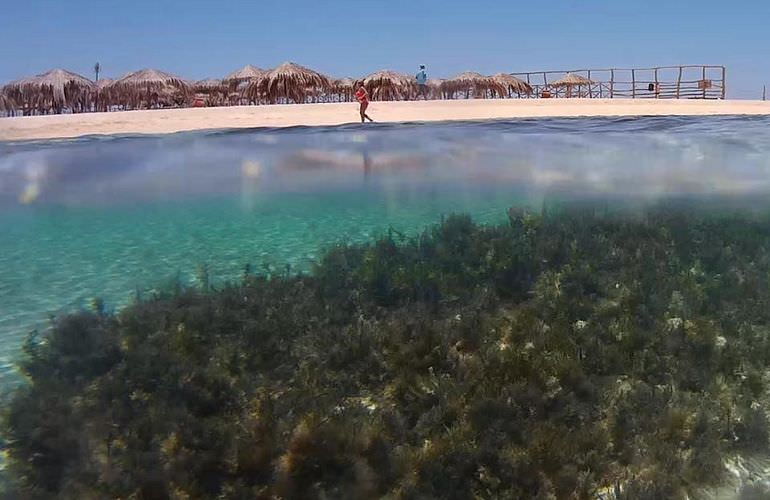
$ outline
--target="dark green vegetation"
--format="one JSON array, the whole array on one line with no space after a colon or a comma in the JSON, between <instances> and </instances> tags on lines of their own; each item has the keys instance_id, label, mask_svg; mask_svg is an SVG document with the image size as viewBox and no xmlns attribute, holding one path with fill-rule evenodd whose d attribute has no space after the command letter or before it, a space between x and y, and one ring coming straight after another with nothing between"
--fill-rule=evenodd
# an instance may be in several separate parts
<instances>
[{"instance_id":1,"label":"dark green vegetation","mask_svg":"<svg viewBox=\"0 0 770 500\"><path fill-rule=\"evenodd\" d=\"M17 392L4 420L11 472L22 497L175 499L192 498L594 498L604 490L625 498L675 498L726 479L725 458L762 454L768 450L767 375L770 357L770 217L707 215L681 210L654 210L632 217L575 209L542 216L511 211L507 225L480 227L464 216L453 216L413 240L392 235L369 245L332 248L309 276L244 276L243 283L218 290L183 290L139 302L112 316L103 307L59 319L43 342L29 342L22 365L31 382Z\"/></svg>"}]
</instances>

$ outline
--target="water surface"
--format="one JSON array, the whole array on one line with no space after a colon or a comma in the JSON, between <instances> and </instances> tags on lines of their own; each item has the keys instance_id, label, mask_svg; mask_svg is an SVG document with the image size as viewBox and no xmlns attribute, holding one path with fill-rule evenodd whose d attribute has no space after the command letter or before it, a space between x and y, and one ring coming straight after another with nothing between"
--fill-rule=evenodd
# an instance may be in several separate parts
<instances>
[{"instance_id":1,"label":"water surface","mask_svg":"<svg viewBox=\"0 0 770 500\"><path fill-rule=\"evenodd\" d=\"M137 296L176 280L192 284L204 268L216 283L239 278L247 264L256 270L308 270L324 248L342 241L362 242L391 229L411 235L453 212L468 212L477 220L492 223L504 220L508 206L527 206L537 210L553 201L578 197L605 198L616 203L643 205L670 198L733 200L738 205L756 209L770 190L770 117L651 117L639 118L544 119L508 121L249 130L185 133L163 136L93 137L71 140L0 143L0 387L17 379L11 366L28 331L45 327L48 316L88 306L94 297L102 297L110 308L120 307Z\"/></svg>"}]
</instances>

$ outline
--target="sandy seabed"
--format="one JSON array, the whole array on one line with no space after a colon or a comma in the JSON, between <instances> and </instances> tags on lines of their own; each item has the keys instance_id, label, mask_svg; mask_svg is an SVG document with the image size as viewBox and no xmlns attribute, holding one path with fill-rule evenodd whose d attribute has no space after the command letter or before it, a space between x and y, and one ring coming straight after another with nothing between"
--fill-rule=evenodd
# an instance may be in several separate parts
<instances>
[{"instance_id":1,"label":"sandy seabed","mask_svg":"<svg viewBox=\"0 0 770 500\"><path fill-rule=\"evenodd\" d=\"M358 117L357 103L325 103L320 104L246 106L130 111L23 117L0 118L0 140L21 140L67 138L98 134L157 134L196 130L261 127L325 126L355 123ZM538 117L613 116L680 115L770 115L770 101L732 100L644 100L619 99L508 99L504 100L453 100L394 102L372 102L367 113L377 122L398 122L500 119Z\"/></svg>"}]
</instances>

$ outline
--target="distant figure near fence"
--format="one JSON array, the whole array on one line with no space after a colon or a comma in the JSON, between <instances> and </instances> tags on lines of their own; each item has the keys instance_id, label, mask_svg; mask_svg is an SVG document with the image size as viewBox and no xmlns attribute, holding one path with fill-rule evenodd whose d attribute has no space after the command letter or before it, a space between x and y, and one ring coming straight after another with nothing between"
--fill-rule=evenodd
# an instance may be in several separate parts
<instances>
[{"instance_id":1,"label":"distant figure near fence","mask_svg":"<svg viewBox=\"0 0 770 500\"><path fill-rule=\"evenodd\" d=\"M420 65L420 70L415 76L418 86L418 90L417 99L421 96L426 100L428 99L428 90L427 79L428 79L425 65Z\"/></svg>"}]
</instances>

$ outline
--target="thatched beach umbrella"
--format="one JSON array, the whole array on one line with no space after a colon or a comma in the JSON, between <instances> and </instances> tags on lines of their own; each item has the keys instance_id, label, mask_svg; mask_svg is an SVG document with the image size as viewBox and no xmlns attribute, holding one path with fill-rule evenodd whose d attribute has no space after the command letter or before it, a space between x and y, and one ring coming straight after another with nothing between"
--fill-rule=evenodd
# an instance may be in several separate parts
<instances>
[{"instance_id":1,"label":"thatched beach umbrella","mask_svg":"<svg viewBox=\"0 0 770 500\"><path fill-rule=\"evenodd\" d=\"M194 82L192 86L196 91L213 90L221 89L224 85L224 81L217 79L210 78L199 80Z\"/></svg>"},{"instance_id":2,"label":"thatched beach umbrella","mask_svg":"<svg viewBox=\"0 0 770 500\"><path fill-rule=\"evenodd\" d=\"M229 85L237 84L244 81L255 80L262 78L268 71L251 65L247 65L242 68L227 75L223 80L223 82Z\"/></svg>"},{"instance_id":3,"label":"thatched beach umbrella","mask_svg":"<svg viewBox=\"0 0 770 500\"><path fill-rule=\"evenodd\" d=\"M209 78L195 81L191 84L191 87L195 92L209 94L227 94L229 89L225 82L222 80Z\"/></svg>"},{"instance_id":4,"label":"thatched beach umbrella","mask_svg":"<svg viewBox=\"0 0 770 500\"><path fill-rule=\"evenodd\" d=\"M98 90L104 89L106 87L112 84L115 80L110 78L101 78L96 82L96 86Z\"/></svg>"},{"instance_id":5,"label":"thatched beach umbrella","mask_svg":"<svg viewBox=\"0 0 770 500\"><path fill-rule=\"evenodd\" d=\"M533 90L530 84L512 75L505 73L501 73L491 76L494 80L506 89L506 93L501 96L511 96L514 92L518 95L525 94L530 94Z\"/></svg>"},{"instance_id":6,"label":"thatched beach umbrella","mask_svg":"<svg viewBox=\"0 0 770 500\"><path fill-rule=\"evenodd\" d=\"M182 89L186 89L187 85L183 79L175 75L155 69L143 69L128 74L113 82L109 87L121 88L160 89L171 87Z\"/></svg>"},{"instance_id":7,"label":"thatched beach umbrella","mask_svg":"<svg viewBox=\"0 0 770 500\"><path fill-rule=\"evenodd\" d=\"M251 65L247 65L242 68L229 74L223 79L223 83L228 87L230 104L237 104L244 98L250 99L254 103L259 103L261 97L259 87L255 86L253 90L253 96L249 97L247 87L251 84L258 84L269 71Z\"/></svg>"},{"instance_id":8,"label":"thatched beach umbrella","mask_svg":"<svg viewBox=\"0 0 770 500\"><path fill-rule=\"evenodd\" d=\"M96 89L95 84L90 80L78 74L62 69L55 69L33 77L25 78L11 82L4 87L6 94L14 98L18 103L30 110L34 108L41 112L47 112L52 111L60 114L64 108L68 108L73 112L79 112L88 110L91 95Z\"/></svg>"},{"instance_id":9,"label":"thatched beach umbrella","mask_svg":"<svg viewBox=\"0 0 770 500\"><path fill-rule=\"evenodd\" d=\"M441 99L445 97L442 91L442 86L446 80L444 79L428 79L426 83L427 85L432 99Z\"/></svg>"},{"instance_id":10,"label":"thatched beach umbrella","mask_svg":"<svg viewBox=\"0 0 770 500\"><path fill-rule=\"evenodd\" d=\"M583 86L588 87L590 94L590 86L595 82L585 77L573 73L569 73L564 77L549 84L549 85L556 88L566 88L566 97L572 97L572 89L576 86L578 89L578 95L580 95L580 91Z\"/></svg>"},{"instance_id":11,"label":"thatched beach umbrella","mask_svg":"<svg viewBox=\"0 0 770 500\"><path fill-rule=\"evenodd\" d=\"M178 76L155 69L143 69L128 74L104 87L110 92L111 98L115 99L122 104L137 108L144 104L148 107L164 102L169 103L171 99L178 104L186 95L189 89L187 83Z\"/></svg>"},{"instance_id":12,"label":"thatched beach umbrella","mask_svg":"<svg viewBox=\"0 0 770 500\"><path fill-rule=\"evenodd\" d=\"M444 82L442 86L442 90L452 95L458 92L464 92L467 99L472 95L476 97L485 97L488 91L492 91L499 94L505 94L506 90L504 86L497 82L494 78L482 75L476 72L464 72Z\"/></svg>"},{"instance_id":13,"label":"thatched beach umbrella","mask_svg":"<svg viewBox=\"0 0 770 500\"><path fill-rule=\"evenodd\" d=\"M4 93L0 91L0 112L4 112L9 116L13 116L17 105L13 99Z\"/></svg>"},{"instance_id":14,"label":"thatched beach umbrella","mask_svg":"<svg viewBox=\"0 0 770 500\"><path fill-rule=\"evenodd\" d=\"M111 100L109 87L114 81L114 79L108 78L101 78L95 83L96 87L95 107L97 111L108 111Z\"/></svg>"},{"instance_id":15,"label":"thatched beach umbrella","mask_svg":"<svg viewBox=\"0 0 770 500\"><path fill-rule=\"evenodd\" d=\"M340 102L349 102L353 100L356 88L355 89L356 82L351 78L347 78L336 79L332 81L331 93L336 95Z\"/></svg>"},{"instance_id":16,"label":"thatched beach umbrella","mask_svg":"<svg viewBox=\"0 0 770 500\"><path fill-rule=\"evenodd\" d=\"M331 86L331 82L327 77L313 70L291 62L287 62L270 71L257 82L252 82L247 90L249 96L261 95L266 97L270 103L276 103L282 100L298 103L304 103L307 97L328 90Z\"/></svg>"},{"instance_id":17,"label":"thatched beach umbrella","mask_svg":"<svg viewBox=\"0 0 770 500\"><path fill-rule=\"evenodd\" d=\"M249 90L254 82L245 80L235 84L229 84L228 91L228 101L230 105L250 104L248 103L257 104L260 100L260 92L257 86L254 87L255 96L252 100L248 95Z\"/></svg>"},{"instance_id":18,"label":"thatched beach umbrella","mask_svg":"<svg viewBox=\"0 0 770 500\"><path fill-rule=\"evenodd\" d=\"M223 80L215 79L204 79L193 82L191 86L197 94L196 98L202 95L207 102L207 105L222 105L226 103L228 97L229 91L228 87Z\"/></svg>"},{"instance_id":19,"label":"thatched beach umbrella","mask_svg":"<svg viewBox=\"0 0 770 500\"><path fill-rule=\"evenodd\" d=\"M400 100L409 98L413 92L413 87L412 80L409 76L390 70L381 70L368 75L363 81L363 85L373 100Z\"/></svg>"}]
</instances>

